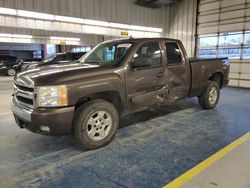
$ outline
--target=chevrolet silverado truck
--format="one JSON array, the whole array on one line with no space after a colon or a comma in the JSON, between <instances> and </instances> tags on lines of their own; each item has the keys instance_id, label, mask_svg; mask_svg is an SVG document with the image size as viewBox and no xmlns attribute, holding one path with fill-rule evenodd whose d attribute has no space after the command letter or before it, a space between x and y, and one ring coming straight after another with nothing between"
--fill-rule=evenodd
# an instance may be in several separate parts
<instances>
[{"instance_id":1,"label":"chevrolet silverado truck","mask_svg":"<svg viewBox=\"0 0 250 188\"><path fill-rule=\"evenodd\" d=\"M21 128L26 128L36 133L53 135L73 133L80 145L87 149L94 149L105 145L109 143L115 135L119 124L119 120L121 116L143 110L156 105L167 105L179 100L188 98L197 97L202 108L207 109L215 108L218 102L220 94L220 89L224 87L228 84L229 62L227 58L208 59L188 59L186 52L181 41L173 39L163 38L148 38L132 39L121 39L104 42L98 45L91 51L85 55L76 63L65 65L56 65L37 68L20 73L14 78L14 93L11 98L11 105L14 116L17 123Z\"/></svg>"}]
</instances>

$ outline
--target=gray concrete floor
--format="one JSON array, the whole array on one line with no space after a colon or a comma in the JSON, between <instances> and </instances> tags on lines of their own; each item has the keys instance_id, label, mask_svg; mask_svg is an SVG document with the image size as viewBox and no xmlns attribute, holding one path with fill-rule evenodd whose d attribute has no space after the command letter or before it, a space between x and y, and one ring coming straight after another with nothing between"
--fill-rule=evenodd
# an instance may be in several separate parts
<instances>
[{"instance_id":1,"label":"gray concrete floor","mask_svg":"<svg viewBox=\"0 0 250 188\"><path fill-rule=\"evenodd\" d=\"M250 90L246 89L227 88L222 91L220 103L216 109L207 111L200 108L196 99L181 101L173 105L150 110L131 115L126 117L121 120L121 126L115 139L108 146L92 151L83 151L75 146L72 136L58 136L54 137L35 134L23 129L19 129L15 123L10 111L9 104L9 97L12 91L12 87L10 82L0 83L0 183L0 187L162 187L171 181L224 147L250 130Z\"/></svg>"},{"instance_id":2,"label":"gray concrete floor","mask_svg":"<svg viewBox=\"0 0 250 188\"><path fill-rule=\"evenodd\" d=\"M226 155L218 161L210 166L192 179L181 187L184 188L209 188L213 187L220 188L250 188L250 160L249 162L250 156L250 139Z\"/></svg>"}]
</instances>

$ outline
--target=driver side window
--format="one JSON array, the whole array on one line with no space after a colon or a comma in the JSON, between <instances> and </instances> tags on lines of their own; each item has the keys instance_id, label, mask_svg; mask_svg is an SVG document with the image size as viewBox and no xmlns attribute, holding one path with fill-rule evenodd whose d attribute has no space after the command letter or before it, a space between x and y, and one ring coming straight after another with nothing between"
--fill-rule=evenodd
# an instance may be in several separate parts
<instances>
[{"instance_id":1,"label":"driver side window","mask_svg":"<svg viewBox=\"0 0 250 188\"><path fill-rule=\"evenodd\" d=\"M147 43L142 45L137 51L134 55L134 62L140 66L140 63L143 64L145 63L145 65L148 64L144 67L158 67L162 65L162 56L160 48L158 43L154 42L155 43Z\"/></svg>"}]
</instances>

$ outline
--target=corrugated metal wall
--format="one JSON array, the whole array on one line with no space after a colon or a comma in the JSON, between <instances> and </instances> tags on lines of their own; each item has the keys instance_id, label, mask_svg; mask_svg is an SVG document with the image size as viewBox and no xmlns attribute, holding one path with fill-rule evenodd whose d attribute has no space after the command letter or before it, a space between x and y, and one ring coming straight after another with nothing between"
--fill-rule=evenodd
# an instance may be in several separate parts
<instances>
[{"instance_id":1,"label":"corrugated metal wall","mask_svg":"<svg viewBox=\"0 0 250 188\"><path fill-rule=\"evenodd\" d=\"M169 14L167 23L168 27L166 37L180 39L183 43L186 48L188 56L194 56L195 50L195 36L194 36L196 28L196 16L197 4L197 0L183 0L182 2L177 4L171 5L168 8Z\"/></svg>"},{"instance_id":2,"label":"corrugated metal wall","mask_svg":"<svg viewBox=\"0 0 250 188\"><path fill-rule=\"evenodd\" d=\"M92 19L122 23L132 24L145 26L156 27L161 27L165 24L164 14L165 8L155 9L146 8L144 7L135 5L133 0L0 0L0 6L4 7L28 10L33 11L39 12L50 13L60 15L76 17Z\"/></svg>"},{"instance_id":3,"label":"corrugated metal wall","mask_svg":"<svg viewBox=\"0 0 250 188\"><path fill-rule=\"evenodd\" d=\"M250 45L246 37L249 36L250 30L250 0L200 0L198 11L199 11L198 22L198 37L202 40L207 42L200 42L198 46L199 51L202 52L203 51L202 55L206 54L211 55L215 57L227 56L231 57L230 60L231 64L230 75L230 85L240 87L246 87L250 88L250 64L249 49ZM239 34L235 34L236 31Z\"/></svg>"},{"instance_id":4,"label":"corrugated metal wall","mask_svg":"<svg viewBox=\"0 0 250 188\"><path fill-rule=\"evenodd\" d=\"M166 26L167 13L166 12L167 9L164 7L157 9L153 9L139 6L134 4L134 0L0 0L0 7L12 8L19 9L28 10L37 12L48 13L59 15L91 19L121 23L144 26L165 28ZM72 32L71 31L74 26L66 32L60 31L48 31L48 29L44 29L21 28L9 26L9 27L1 27L0 32L12 33L25 34L31 34L35 36L50 36L79 37L84 41L86 45L90 45L94 46L99 43L104 39L112 37L111 36L107 37L99 36L95 34L84 34ZM42 41L37 40L36 42L46 43L46 41ZM26 22L22 22L26 24Z\"/></svg>"}]
</instances>

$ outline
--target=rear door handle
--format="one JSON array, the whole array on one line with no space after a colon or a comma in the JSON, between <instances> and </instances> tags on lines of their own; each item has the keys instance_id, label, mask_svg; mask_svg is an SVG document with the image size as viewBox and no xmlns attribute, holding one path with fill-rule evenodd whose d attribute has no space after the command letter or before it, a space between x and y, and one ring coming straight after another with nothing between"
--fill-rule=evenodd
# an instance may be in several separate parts
<instances>
[{"instance_id":1,"label":"rear door handle","mask_svg":"<svg viewBox=\"0 0 250 188\"><path fill-rule=\"evenodd\" d=\"M163 77L164 76L163 72L159 72L159 74L158 72L156 76L159 77Z\"/></svg>"}]
</instances>

